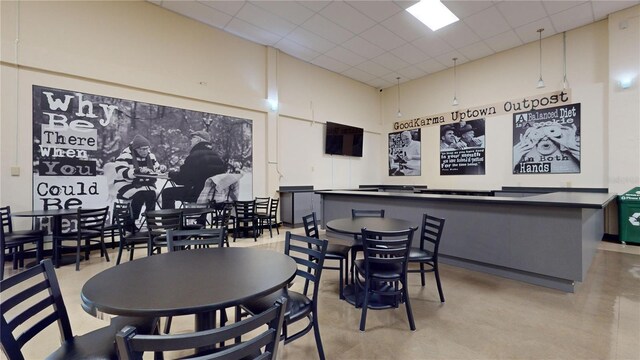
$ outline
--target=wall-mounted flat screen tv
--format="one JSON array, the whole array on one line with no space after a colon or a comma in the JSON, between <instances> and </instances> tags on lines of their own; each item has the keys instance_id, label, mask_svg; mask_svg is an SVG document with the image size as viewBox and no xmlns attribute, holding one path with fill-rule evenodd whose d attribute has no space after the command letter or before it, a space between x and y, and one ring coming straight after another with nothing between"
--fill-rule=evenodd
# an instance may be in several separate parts
<instances>
[{"instance_id":1,"label":"wall-mounted flat screen tv","mask_svg":"<svg viewBox=\"0 0 640 360\"><path fill-rule=\"evenodd\" d=\"M337 123L327 122L326 124L325 151L326 154L350 156L362 157L364 132L362 128L354 127Z\"/></svg>"}]
</instances>

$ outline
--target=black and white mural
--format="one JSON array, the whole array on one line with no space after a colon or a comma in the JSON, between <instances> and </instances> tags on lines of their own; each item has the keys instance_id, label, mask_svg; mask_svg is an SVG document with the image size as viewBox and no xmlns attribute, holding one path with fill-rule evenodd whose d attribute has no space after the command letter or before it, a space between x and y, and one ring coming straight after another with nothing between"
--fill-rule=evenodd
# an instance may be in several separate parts
<instances>
[{"instance_id":1,"label":"black and white mural","mask_svg":"<svg viewBox=\"0 0 640 360\"><path fill-rule=\"evenodd\" d=\"M407 130L399 132L389 133L389 176L417 176L421 175L421 129L415 129L413 130Z\"/></svg>"},{"instance_id":2,"label":"black and white mural","mask_svg":"<svg viewBox=\"0 0 640 360\"><path fill-rule=\"evenodd\" d=\"M179 206L181 202L197 203L214 199L219 201L252 198L252 120L244 119L74 91L33 86L33 209L40 209L105 207L117 201L130 203L135 216L146 210Z\"/></svg>"},{"instance_id":3,"label":"black and white mural","mask_svg":"<svg viewBox=\"0 0 640 360\"><path fill-rule=\"evenodd\" d=\"M477 120L463 121L454 124L442 125L440 128L440 175L485 175L485 119L475 119Z\"/></svg>"}]
</instances>

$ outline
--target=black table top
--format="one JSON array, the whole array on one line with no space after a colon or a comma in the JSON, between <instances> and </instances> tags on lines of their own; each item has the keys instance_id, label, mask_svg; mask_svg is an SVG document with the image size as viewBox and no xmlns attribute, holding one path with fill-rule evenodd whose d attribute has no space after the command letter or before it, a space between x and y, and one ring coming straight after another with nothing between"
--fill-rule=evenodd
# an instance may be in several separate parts
<instances>
[{"instance_id":1,"label":"black table top","mask_svg":"<svg viewBox=\"0 0 640 360\"><path fill-rule=\"evenodd\" d=\"M24 211L16 212L12 212L11 215L18 217L39 217L60 216L77 214L78 209L47 209L49 210L41 209L35 209L33 210Z\"/></svg>"},{"instance_id":2,"label":"black table top","mask_svg":"<svg viewBox=\"0 0 640 360\"><path fill-rule=\"evenodd\" d=\"M407 229L416 226L411 222L406 220L390 218L370 217L363 217L353 218L343 218L332 220L326 223L326 227L331 230L336 232L355 235L361 233L361 229L364 228L375 231L398 231Z\"/></svg>"},{"instance_id":3,"label":"black table top","mask_svg":"<svg viewBox=\"0 0 640 360\"><path fill-rule=\"evenodd\" d=\"M243 303L250 299L271 293L283 287L294 278L297 267L295 261L288 256L274 251L248 248L213 248L181 251L155 255L122 264L99 273L87 281L83 287L81 297L84 309L91 314L104 313L116 315L152 317L191 314L213 311Z\"/></svg>"}]
</instances>

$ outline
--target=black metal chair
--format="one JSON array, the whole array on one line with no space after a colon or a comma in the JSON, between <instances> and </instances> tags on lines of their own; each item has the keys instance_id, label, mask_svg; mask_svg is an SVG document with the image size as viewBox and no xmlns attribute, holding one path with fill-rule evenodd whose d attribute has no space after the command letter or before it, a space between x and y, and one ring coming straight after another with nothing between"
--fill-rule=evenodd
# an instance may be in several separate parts
<instances>
[{"instance_id":1,"label":"black metal chair","mask_svg":"<svg viewBox=\"0 0 640 360\"><path fill-rule=\"evenodd\" d=\"M0 207L0 279L1 281L4 277L5 250L8 250L10 255L12 255L13 267L15 270L19 266L24 267L24 256L26 252L35 251L35 257L38 262L42 260L43 252L44 232L41 230L14 230L11 217L11 210L9 206L4 207ZM25 246L33 243L36 245L33 249L25 249Z\"/></svg>"},{"instance_id":2,"label":"black metal chair","mask_svg":"<svg viewBox=\"0 0 640 360\"><path fill-rule=\"evenodd\" d=\"M101 248L101 252L105 257L107 261L110 261L106 248L104 240L104 226L109 208L107 207L95 209L85 209L79 208L76 214L76 230L61 234L57 239L54 239L54 257L56 260L56 267L59 267L58 257L63 253L63 249L68 246L63 245L63 241L75 241L76 257L76 271L79 270L81 258L81 251L84 246L85 259L88 259L90 254L90 246L91 242L96 242L100 244Z\"/></svg>"},{"instance_id":3,"label":"black metal chair","mask_svg":"<svg viewBox=\"0 0 640 360\"><path fill-rule=\"evenodd\" d=\"M206 229L172 230L168 230L166 233L167 245L168 252L178 251L212 246L223 247L226 236L226 228L208 228ZM167 317L165 325L164 334L169 333L172 321L172 317ZM227 319L225 310L221 308L221 322L223 326L226 323Z\"/></svg>"},{"instance_id":4,"label":"black metal chair","mask_svg":"<svg viewBox=\"0 0 640 360\"><path fill-rule=\"evenodd\" d=\"M215 214L212 223L213 227L225 229L225 237L224 241L227 247L229 247L229 242L228 238L230 233L234 231L232 226L231 217L232 219L233 203L214 203L211 207L215 209Z\"/></svg>"},{"instance_id":5,"label":"black metal chair","mask_svg":"<svg viewBox=\"0 0 640 360\"><path fill-rule=\"evenodd\" d=\"M113 205L112 212L108 222L105 223L104 230L105 235L111 237L111 249L115 248L115 243L116 231L119 235L119 228L118 223L116 217L116 212L121 209L128 208L130 207L130 203L124 203L114 202Z\"/></svg>"},{"instance_id":6,"label":"black metal chair","mask_svg":"<svg viewBox=\"0 0 640 360\"><path fill-rule=\"evenodd\" d=\"M162 210L146 211L146 217L148 233L148 255L151 255L155 253L161 253L161 248L166 246L166 232L169 230L178 230L182 229L183 221L182 214L182 210L178 209L164 209Z\"/></svg>"},{"instance_id":7,"label":"black metal chair","mask_svg":"<svg viewBox=\"0 0 640 360\"><path fill-rule=\"evenodd\" d=\"M340 299L344 299L343 289L344 291L344 284L348 282L348 277L346 271L348 268L348 256L351 246L347 245L335 244L329 243L325 255L325 260L334 260L338 261L339 267L323 265L325 270L339 270L339 295ZM315 238L319 238L319 233L315 211L311 214L307 215L302 218L306 236ZM305 289L308 285L308 280L305 284ZM343 275L344 277L344 283L343 280Z\"/></svg>"},{"instance_id":8,"label":"black metal chair","mask_svg":"<svg viewBox=\"0 0 640 360\"><path fill-rule=\"evenodd\" d=\"M287 301L286 299L280 299L264 312L238 322L229 325L214 329L190 333L173 335L138 335L135 328L128 326L117 334L116 341L121 360L142 359L143 352L159 352L178 351L194 349L196 359L220 359L231 360L250 359L275 360L279 343ZM209 349L215 344L225 342L244 335L245 341L217 348ZM252 336L249 340L246 336Z\"/></svg>"},{"instance_id":9,"label":"black metal chair","mask_svg":"<svg viewBox=\"0 0 640 360\"><path fill-rule=\"evenodd\" d=\"M250 223L253 234L254 241L257 241L257 234L259 222L258 216L257 216L255 211L256 203L254 199L250 201L234 201L235 212L234 223L233 240L235 243L239 231L244 231L248 230Z\"/></svg>"},{"instance_id":10,"label":"black metal chair","mask_svg":"<svg viewBox=\"0 0 640 360\"><path fill-rule=\"evenodd\" d=\"M268 226L271 239L272 237L272 230L274 225L279 236L279 229L277 218L277 214L279 202L279 199L271 199L269 207L268 212L264 214L260 213L258 215L261 231L266 226Z\"/></svg>"},{"instance_id":11,"label":"black metal chair","mask_svg":"<svg viewBox=\"0 0 640 360\"><path fill-rule=\"evenodd\" d=\"M354 285L356 292L356 303L359 304L359 290L363 289L364 295L361 305L362 309L360 325L360 330L365 332L366 316L372 294L376 294L381 297L393 297L394 303L398 300L405 303L406 310L411 330L416 330L407 289L407 272L409 251L415 228L402 231L391 231L381 232L362 229L364 259L355 260L356 276Z\"/></svg>"},{"instance_id":12,"label":"black metal chair","mask_svg":"<svg viewBox=\"0 0 640 360\"><path fill-rule=\"evenodd\" d=\"M446 219L430 216L427 214L423 214L422 224L420 236L420 248L412 247L409 254L409 263L419 263L421 269L409 269L408 273L421 273L421 285L425 287L425 273L430 271L434 273L441 302L445 302L440 279L438 265L438 258L439 246ZM425 269L426 264L429 268Z\"/></svg>"},{"instance_id":13,"label":"black metal chair","mask_svg":"<svg viewBox=\"0 0 640 360\"><path fill-rule=\"evenodd\" d=\"M60 332L61 346L46 359L118 359L115 347L115 334L126 325L133 325L139 328L143 333L150 333L155 330L156 319L125 318L119 317L112 319L110 325L80 336L74 336L72 330L68 315L51 260L47 259L27 270L0 282L1 303L0 308L1 321L0 328L2 349L9 360L24 360L22 349L38 334L56 322ZM42 346L34 341L31 346Z\"/></svg>"},{"instance_id":14,"label":"black metal chair","mask_svg":"<svg viewBox=\"0 0 640 360\"><path fill-rule=\"evenodd\" d=\"M241 305L242 309L252 315L259 314L267 309L279 298L284 297L288 300L285 314L282 335L285 345L303 336L313 329L320 359L325 359L319 328L317 307L319 291L319 285L327 247L329 241L293 234L287 232L285 236L285 253L294 259L299 266L295 276L313 282L313 293L310 299L307 291L300 293L286 288L259 299L253 300ZM292 335L288 334L288 326L293 323L306 318L309 322L306 327ZM236 308L236 322L242 314L241 308Z\"/></svg>"},{"instance_id":15,"label":"black metal chair","mask_svg":"<svg viewBox=\"0 0 640 360\"><path fill-rule=\"evenodd\" d=\"M120 265L123 250L126 248L129 254L129 261L133 260L134 252L136 248L147 249L148 245L148 240L149 238L147 234L139 232L135 224L129 204L123 204L128 206L115 208L114 216L118 229L120 237L118 253L116 265Z\"/></svg>"},{"instance_id":16,"label":"black metal chair","mask_svg":"<svg viewBox=\"0 0 640 360\"><path fill-rule=\"evenodd\" d=\"M350 271L352 280L353 282L354 276L354 263L358 252L363 251L361 234L354 234L354 243L351 248L351 267ZM385 209L375 210L368 210L352 209L352 218L367 217L376 217L385 218Z\"/></svg>"}]
</instances>

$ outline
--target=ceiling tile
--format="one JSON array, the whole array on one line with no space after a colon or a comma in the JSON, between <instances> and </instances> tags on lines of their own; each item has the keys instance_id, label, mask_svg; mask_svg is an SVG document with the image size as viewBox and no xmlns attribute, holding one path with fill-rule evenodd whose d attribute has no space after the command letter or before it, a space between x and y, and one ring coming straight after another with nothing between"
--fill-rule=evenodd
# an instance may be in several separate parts
<instances>
[{"instance_id":1,"label":"ceiling tile","mask_svg":"<svg viewBox=\"0 0 640 360\"><path fill-rule=\"evenodd\" d=\"M446 54L444 54L435 58L437 61L447 66L448 67L453 67L453 58L457 58L456 62L458 66L463 64L469 61L463 54L457 51L453 51Z\"/></svg>"},{"instance_id":2,"label":"ceiling tile","mask_svg":"<svg viewBox=\"0 0 640 360\"><path fill-rule=\"evenodd\" d=\"M252 4L265 10L273 14L281 17L297 25L300 25L314 15L314 12L308 8L303 6L296 2L292 1L251 1ZM212 1L212 3L216 3L219 1ZM237 0L235 3L239 3Z\"/></svg>"},{"instance_id":3,"label":"ceiling tile","mask_svg":"<svg viewBox=\"0 0 640 360\"><path fill-rule=\"evenodd\" d=\"M456 22L441 29L436 32L437 36L451 45L455 48L463 47L472 44L481 40L465 23L461 22Z\"/></svg>"},{"instance_id":4,"label":"ceiling tile","mask_svg":"<svg viewBox=\"0 0 640 360\"><path fill-rule=\"evenodd\" d=\"M381 22L399 12L405 11L403 9L391 1L347 1L347 3L355 8L359 11L375 21Z\"/></svg>"},{"instance_id":5,"label":"ceiling tile","mask_svg":"<svg viewBox=\"0 0 640 360\"><path fill-rule=\"evenodd\" d=\"M446 69L449 66L446 66L434 59L430 59L426 61L416 65L417 66L428 74L433 73Z\"/></svg>"},{"instance_id":6,"label":"ceiling tile","mask_svg":"<svg viewBox=\"0 0 640 360\"><path fill-rule=\"evenodd\" d=\"M301 0L303 1L298 1L296 2L306 7L315 12L321 11L324 7L328 6L331 2L330 0L325 1L311 0Z\"/></svg>"},{"instance_id":7,"label":"ceiling tile","mask_svg":"<svg viewBox=\"0 0 640 360\"><path fill-rule=\"evenodd\" d=\"M442 3L460 19L462 19L481 11L494 5L491 1L480 1L474 0L470 1L448 0L443 0Z\"/></svg>"},{"instance_id":8,"label":"ceiling tile","mask_svg":"<svg viewBox=\"0 0 640 360\"><path fill-rule=\"evenodd\" d=\"M416 66L411 66L404 68L397 71L402 79L408 79L406 80L416 79L426 75L428 74L425 71L420 68Z\"/></svg>"},{"instance_id":9,"label":"ceiling tile","mask_svg":"<svg viewBox=\"0 0 640 360\"><path fill-rule=\"evenodd\" d=\"M406 11L402 11L382 22L383 26L402 38L407 41L413 41L421 37L433 34L433 32L429 28Z\"/></svg>"},{"instance_id":10,"label":"ceiling tile","mask_svg":"<svg viewBox=\"0 0 640 360\"><path fill-rule=\"evenodd\" d=\"M594 18L591 6L588 2L583 4L553 15L551 16L551 20L557 32L562 32L588 24L594 21Z\"/></svg>"},{"instance_id":11,"label":"ceiling tile","mask_svg":"<svg viewBox=\"0 0 640 360\"><path fill-rule=\"evenodd\" d=\"M345 71L351 67L344 63L338 61L330 57L324 55L320 55L314 59L311 63L326 69L334 72L341 73Z\"/></svg>"},{"instance_id":12,"label":"ceiling tile","mask_svg":"<svg viewBox=\"0 0 640 360\"><path fill-rule=\"evenodd\" d=\"M288 54L308 62L320 55L320 53L311 49L301 45L295 42L285 38L276 43L275 47Z\"/></svg>"},{"instance_id":13,"label":"ceiling tile","mask_svg":"<svg viewBox=\"0 0 640 360\"><path fill-rule=\"evenodd\" d=\"M231 21L232 17L227 14L197 2L183 2L169 1L171 2L163 1L163 7L165 8L206 24L212 26L219 28L222 28Z\"/></svg>"},{"instance_id":14,"label":"ceiling tile","mask_svg":"<svg viewBox=\"0 0 640 360\"><path fill-rule=\"evenodd\" d=\"M586 2L587 1L578 1L574 0L566 1L561 1L543 1L543 5L549 15L552 15L556 13L561 12Z\"/></svg>"},{"instance_id":15,"label":"ceiling tile","mask_svg":"<svg viewBox=\"0 0 640 360\"><path fill-rule=\"evenodd\" d=\"M305 29L298 27L287 36L286 38L306 47L310 48L316 51L323 53L335 47L335 44Z\"/></svg>"},{"instance_id":16,"label":"ceiling tile","mask_svg":"<svg viewBox=\"0 0 640 360\"><path fill-rule=\"evenodd\" d=\"M330 21L326 18L320 15L316 14L300 26L336 44L340 44L352 38L355 34Z\"/></svg>"},{"instance_id":17,"label":"ceiling tile","mask_svg":"<svg viewBox=\"0 0 640 360\"><path fill-rule=\"evenodd\" d=\"M433 36L429 37L424 37L411 43L431 57L434 57L453 50L453 47L448 44L444 41L437 37Z\"/></svg>"},{"instance_id":18,"label":"ceiling tile","mask_svg":"<svg viewBox=\"0 0 640 360\"><path fill-rule=\"evenodd\" d=\"M639 4L640 4L640 1L593 1L592 6L595 18L595 20L600 20L607 17L608 14Z\"/></svg>"},{"instance_id":19,"label":"ceiling tile","mask_svg":"<svg viewBox=\"0 0 640 360\"><path fill-rule=\"evenodd\" d=\"M485 40L485 43L490 47L496 52L500 52L514 47L522 45L523 43L515 32L510 30L504 33L495 36Z\"/></svg>"},{"instance_id":20,"label":"ceiling tile","mask_svg":"<svg viewBox=\"0 0 640 360\"><path fill-rule=\"evenodd\" d=\"M516 27L515 31L519 38L525 43L538 40L539 36L537 32L537 29L543 28L544 30L541 37L545 38L551 36L557 33L554 28L549 18L543 18L543 19L533 22L517 28Z\"/></svg>"},{"instance_id":21,"label":"ceiling tile","mask_svg":"<svg viewBox=\"0 0 640 360\"><path fill-rule=\"evenodd\" d=\"M231 33L251 41L264 45L272 45L278 42L281 38L281 36L268 32L244 21L236 18L234 18L225 28L225 30Z\"/></svg>"},{"instance_id":22,"label":"ceiling tile","mask_svg":"<svg viewBox=\"0 0 640 360\"><path fill-rule=\"evenodd\" d=\"M367 82L375 88L381 89L385 89L392 86L395 86L395 78L394 81L388 81L382 78L377 78L375 79Z\"/></svg>"},{"instance_id":23,"label":"ceiling tile","mask_svg":"<svg viewBox=\"0 0 640 360\"><path fill-rule=\"evenodd\" d=\"M320 11L321 14L333 22L354 33L358 34L375 25L375 22L348 4L341 2L333 2Z\"/></svg>"},{"instance_id":24,"label":"ceiling tile","mask_svg":"<svg viewBox=\"0 0 640 360\"><path fill-rule=\"evenodd\" d=\"M406 67L410 64L396 56L391 52L387 52L371 60L381 65L390 70L395 71L402 68Z\"/></svg>"},{"instance_id":25,"label":"ceiling tile","mask_svg":"<svg viewBox=\"0 0 640 360\"><path fill-rule=\"evenodd\" d=\"M328 56L347 64L351 66L355 66L367 60L363 56L358 55L351 51L340 46L337 46L324 54Z\"/></svg>"},{"instance_id":26,"label":"ceiling tile","mask_svg":"<svg viewBox=\"0 0 640 360\"><path fill-rule=\"evenodd\" d=\"M238 13L236 17L263 29L269 29L270 32L277 34L281 36L285 36L297 27L296 25L278 16L274 15L267 11L251 4L247 3Z\"/></svg>"},{"instance_id":27,"label":"ceiling tile","mask_svg":"<svg viewBox=\"0 0 640 360\"><path fill-rule=\"evenodd\" d=\"M407 43L393 50L392 53L397 56L411 64L414 64L422 62L430 58L430 56L426 54L415 46L409 43Z\"/></svg>"},{"instance_id":28,"label":"ceiling tile","mask_svg":"<svg viewBox=\"0 0 640 360\"><path fill-rule=\"evenodd\" d=\"M503 1L496 5L499 10L512 27L518 27L538 20L547 16L545 9L540 1Z\"/></svg>"},{"instance_id":29,"label":"ceiling tile","mask_svg":"<svg viewBox=\"0 0 640 360\"><path fill-rule=\"evenodd\" d=\"M376 76L368 73L359 69L355 67L353 67L341 73L344 75L362 82L365 83L376 78Z\"/></svg>"},{"instance_id":30,"label":"ceiling tile","mask_svg":"<svg viewBox=\"0 0 640 360\"><path fill-rule=\"evenodd\" d=\"M207 6L223 12L230 15L235 16L240 10L244 6L245 2L243 1L198 1ZM180 1L166 1L162 1L163 4L167 4L171 2L182 2Z\"/></svg>"},{"instance_id":31,"label":"ceiling tile","mask_svg":"<svg viewBox=\"0 0 640 360\"><path fill-rule=\"evenodd\" d=\"M346 48L347 48L356 53L367 58L373 58L380 55L385 52L385 50L358 36L353 38L342 44Z\"/></svg>"},{"instance_id":32,"label":"ceiling tile","mask_svg":"<svg viewBox=\"0 0 640 360\"><path fill-rule=\"evenodd\" d=\"M360 36L378 46L386 50L391 50L407 42L384 27L380 25L376 25L361 34Z\"/></svg>"},{"instance_id":33,"label":"ceiling tile","mask_svg":"<svg viewBox=\"0 0 640 360\"><path fill-rule=\"evenodd\" d=\"M463 22L469 26L475 33L483 39L488 38L507 31L511 29L509 25L500 12L494 7L490 7L480 12L465 18Z\"/></svg>"},{"instance_id":34,"label":"ceiling tile","mask_svg":"<svg viewBox=\"0 0 640 360\"><path fill-rule=\"evenodd\" d=\"M366 61L358 66L358 68L364 71L379 77L389 73L391 70L384 67L372 61Z\"/></svg>"},{"instance_id":35,"label":"ceiling tile","mask_svg":"<svg viewBox=\"0 0 640 360\"><path fill-rule=\"evenodd\" d=\"M464 56L470 60L474 60L482 58L490 55L494 53L492 49L483 42L479 42L459 49L459 50Z\"/></svg>"}]
</instances>

